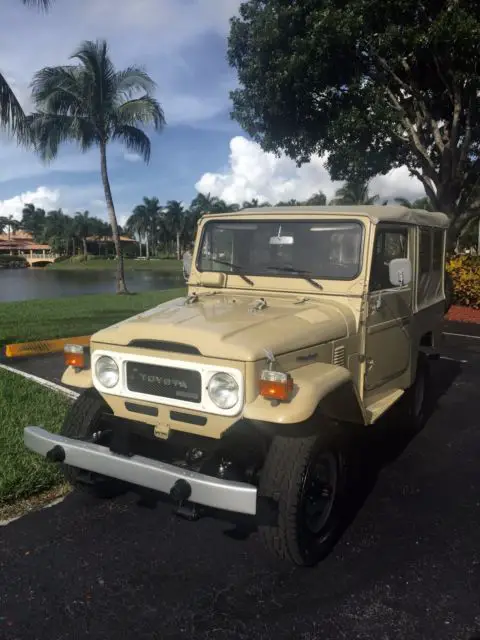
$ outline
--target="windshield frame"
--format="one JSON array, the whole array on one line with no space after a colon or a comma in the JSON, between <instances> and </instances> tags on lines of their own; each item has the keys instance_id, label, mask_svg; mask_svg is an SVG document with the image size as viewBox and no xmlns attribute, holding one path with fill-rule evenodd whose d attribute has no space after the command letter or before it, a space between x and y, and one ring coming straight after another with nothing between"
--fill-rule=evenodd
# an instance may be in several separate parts
<instances>
[{"instance_id":1,"label":"windshield frame","mask_svg":"<svg viewBox=\"0 0 480 640\"><path fill-rule=\"evenodd\" d=\"M205 222L202 228L201 236L198 243L195 260L195 268L200 273L222 273L226 275L239 277L244 276L264 278L272 278L305 279L306 275L313 280L326 281L352 282L358 279L364 269L366 238L366 224L360 217L324 218L317 218L271 216L259 218L245 218L241 220L233 217L212 217ZM334 277L318 275L312 272L307 274L299 272L290 273L273 270L259 273L248 270L228 271L202 269L200 265L201 257L201 250L209 226L220 223L230 223L239 224L257 224L268 223L272 224L290 222L295 222L313 224L355 224L359 226L361 233L361 238L356 275L345 277Z\"/></svg>"}]
</instances>

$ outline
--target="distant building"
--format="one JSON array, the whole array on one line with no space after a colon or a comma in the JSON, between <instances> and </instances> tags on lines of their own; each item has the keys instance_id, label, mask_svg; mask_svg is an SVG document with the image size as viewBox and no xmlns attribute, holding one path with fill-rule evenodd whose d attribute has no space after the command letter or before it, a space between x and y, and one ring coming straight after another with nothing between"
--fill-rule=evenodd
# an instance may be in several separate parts
<instances>
[{"instance_id":1,"label":"distant building","mask_svg":"<svg viewBox=\"0 0 480 640\"><path fill-rule=\"evenodd\" d=\"M53 262L58 255L54 253L50 245L35 242L31 234L24 231L11 232L10 239L6 233L0 234L0 255L22 256L31 264L35 262ZM114 255L115 251L113 239L107 236L93 236L87 238L87 253L93 255ZM126 236L121 236L120 239L124 253L128 255L137 255L138 251L138 242L135 240ZM76 253L80 255L83 253L83 246L81 241L76 241Z\"/></svg>"},{"instance_id":2,"label":"distant building","mask_svg":"<svg viewBox=\"0 0 480 640\"><path fill-rule=\"evenodd\" d=\"M56 257L53 253L50 246L46 244L40 244L34 241L30 233L20 231L10 234L10 239L6 233L0 234L0 255L22 256L30 263L38 261L53 261Z\"/></svg>"}]
</instances>

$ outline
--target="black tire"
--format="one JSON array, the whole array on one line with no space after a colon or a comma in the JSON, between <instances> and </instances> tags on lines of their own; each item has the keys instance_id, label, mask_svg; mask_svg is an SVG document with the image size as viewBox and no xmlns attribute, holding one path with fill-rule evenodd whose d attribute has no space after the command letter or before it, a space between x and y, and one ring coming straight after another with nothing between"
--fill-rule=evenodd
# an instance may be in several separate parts
<instances>
[{"instance_id":1,"label":"black tire","mask_svg":"<svg viewBox=\"0 0 480 640\"><path fill-rule=\"evenodd\" d=\"M415 432L419 431L423 428L428 417L428 412L430 405L430 367L428 358L425 353L420 352L418 356L417 366L415 380L412 386L406 391L404 399L405 402L404 407L403 419L407 428Z\"/></svg>"},{"instance_id":2,"label":"black tire","mask_svg":"<svg viewBox=\"0 0 480 640\"><path fill-rule=\"evenodd\" d=\"M272 553L283 560L287 560L299 566L315 566L331 552L350 520L347 474L347 456L346 439L339 426L338 430L326 429L317 435L306 437L291 437L275 436L272 442L260 475L259 494L274 499L278 505L278 518L276 526L259 526L259 532L264 546ZM324 496L321 483L317 484L314 491L319 498L316 502L320 508L322 499L325 507L316 527L312 526L313 521L306 512L307 505L312 505L308 489L310 482L315 476L315 467L317 463L324 464L330 468L330 479L335 478L333 485L327 483L323 484Z\"/></svg>"},{"instance_id":3,"label":"black tire","mask_svg":"<svg viewBox=\"0 0 480 640\"><path fill-rule=\"evenodd\" d=\"M93 434L101 429L101 418L106 413L111 413L110 409L98 392L94 389L88 389L81 394L68 411L61 429L61 435L72 439L87 440L91 438ZM95 474L64 464L62 464L62 471L66 480L76 489L100 499L109 499L121 495L127 491L126 486L119 480Z\"/></svg>"}]
</instances>

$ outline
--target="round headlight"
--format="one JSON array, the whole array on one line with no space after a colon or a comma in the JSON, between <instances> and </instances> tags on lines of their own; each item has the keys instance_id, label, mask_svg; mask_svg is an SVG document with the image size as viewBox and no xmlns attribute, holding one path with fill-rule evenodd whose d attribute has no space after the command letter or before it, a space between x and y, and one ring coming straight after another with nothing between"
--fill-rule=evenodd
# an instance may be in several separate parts
<instances>
[{"instance_id":1,"label":"round headlight","mask_svg":"<svg viewBox=\"0 0 480 640\"><path fill-rule=\"evenodd\" d=\"M102 356L96 361L95 369L96 377L104 387L109 388L113 387L119 382L119 370L115 361L110 356Z\"/></svg>"},{"instance_id":2,"label":"round headlight","mask_svg":"<svg viewBox=\"0 0 480 640\"><path fill-rule=\"evenodd\" d=\"M220 408L226 410L233 408L237 404L239 397L239 386L233 377L226 373L216 373L211 379L208 385L208 394L213 403Z\"/></svg>"}]
</instances>

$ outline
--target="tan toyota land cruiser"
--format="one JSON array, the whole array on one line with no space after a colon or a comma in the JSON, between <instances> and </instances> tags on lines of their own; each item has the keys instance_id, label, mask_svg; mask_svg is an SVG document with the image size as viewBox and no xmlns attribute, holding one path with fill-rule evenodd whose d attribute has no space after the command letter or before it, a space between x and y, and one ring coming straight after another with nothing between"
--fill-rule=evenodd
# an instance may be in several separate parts
<instances>
[{"instance_id":1,"label":"tan toyota land cruiser","mask_svg":"<svg viewBox=\"0 0 480 640\"><path fill-rule=\"evenodd\" d=\"M68 480L76 487L99 497L112 497L133 489L145 499L172 501L177 513L193 520L206 514L256 529L271 552L300 565L315 565L331 551L349 519L349 495L355 483L351 433L374 428L377 420L397 402L407 427L420 427L424 418L428 362L424 349L435 348L441 334L445 303L444 278L445 238L448 220L444 214L393 206L356 207L274 207L203 216L199 224L186 295L95 333L91 339L89 361L81 346L67 345L65 355L67 366L63 382L84 389L67 416L60 436L38 427L25 428L25 446L61 465Z\"/></svg>"}]
</instances>

